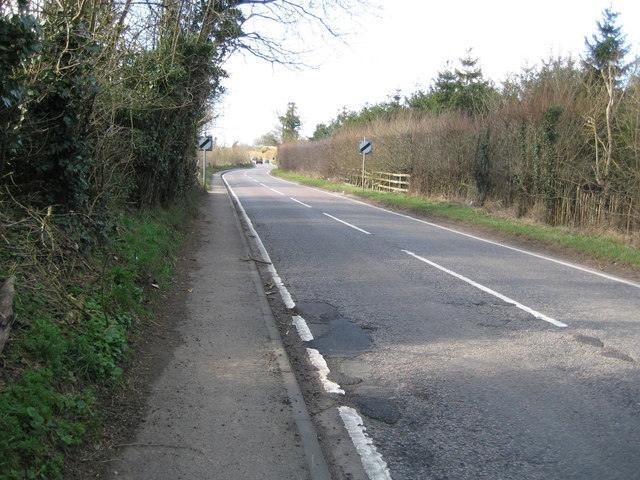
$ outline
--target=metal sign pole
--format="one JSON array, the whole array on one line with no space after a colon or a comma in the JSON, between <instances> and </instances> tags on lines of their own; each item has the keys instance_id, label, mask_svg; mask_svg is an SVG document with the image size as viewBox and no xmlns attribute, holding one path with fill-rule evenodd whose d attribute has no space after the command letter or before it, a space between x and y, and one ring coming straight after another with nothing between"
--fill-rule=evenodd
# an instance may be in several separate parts
<instances>
[{"instance_id":1,"label":"metal sign pole","mask_svg":"<svg viewBox=\"0 0 640 480\"><path fill-rule=\"evenodd\" d=\"M203 185L206 189L206 177L205 179L206 171L206 149L203 149L203 151L202 178Z\"/></svg>"},{"instance_id":2,"label":"metal sign pole","mask_svg":"<svg viewBox=\"0 0 640 480\"><path fill-rule=\"evenodd\" d=\"M213 141L211 136L206 135L198 138L198 149L203 152L202 165L202 184L206 189L206 151L213 151Z\"/></svg>"},{"instance_id":3,"label":"metal sign pole","mask_svg":"<svg viewBox=\"0 0 640 480\"><path fill-rule=\"evenodd\" d=\"M372 142L366 140L366 136L359 144L359 150L363 157L362 160L362 188L365 189L365 175L366 177L365 161L366 155L372 153Z\"/></svg>"},{"instance_id":4,"label":"metal sign pole","mask_svg":"<svg viewBox=\"0 0 640 480\"><path fill-rule=\"evenodd\" d=\"M366 155L364 151L363 150L362 157L362 187L364 190L365 186L365 159ZM366 142L366 137L364 137L362 142Z\"/></svg>"}]
</instances>

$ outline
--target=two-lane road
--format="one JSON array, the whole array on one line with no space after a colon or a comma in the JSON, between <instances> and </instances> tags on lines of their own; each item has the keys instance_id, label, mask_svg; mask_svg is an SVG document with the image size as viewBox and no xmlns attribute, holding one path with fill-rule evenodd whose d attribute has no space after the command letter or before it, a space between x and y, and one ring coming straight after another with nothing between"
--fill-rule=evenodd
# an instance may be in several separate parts
<instances>
[{"instance_id":1,"label":"two-lane road","mask_svg":"<svg viewBox=\"0 0 640 480\"><path fill-rule=\"evenodd\" d=\"M315 340L307 343L324 355L335 379L347 393L342 401L355 406L363 416L369 433L386 461L393 479L472 479L629 479L640 478L640 315L640 285L380 208L268 176L269 167L227 173L224 177L246 211Z\"/></svg>"}]
</instances>

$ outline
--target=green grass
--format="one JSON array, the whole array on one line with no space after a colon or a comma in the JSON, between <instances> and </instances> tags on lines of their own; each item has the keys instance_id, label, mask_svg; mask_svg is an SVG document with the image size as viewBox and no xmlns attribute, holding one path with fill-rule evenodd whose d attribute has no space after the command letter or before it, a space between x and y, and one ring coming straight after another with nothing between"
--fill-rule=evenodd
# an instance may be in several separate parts
<instances>
[{"instance_id":1,"label":"green grass","mask_svg":"<svg viewBox=\"0 0 640 480\"><path fill-rule=\"evenodd\" d=\"M411 211L420 214L452 219L491 228L517 236L543 242L552 245L559 245L590 256L598 260L612 262L640 269L640 251L615 239L590 235L582 235L564 228L530 224L523 221L507 219L486 213L479 209L445 202L435 202L423 197L416 197L395 193L389 193L363 189L355 186L330 182L325 180L296 175L273 169L272 174L297 182L336 192L343 192L392 207Z\"/></svg>"},{"instance_id":2,"label":"green grass","mask_svg":"<svg viewBox=\"0 0 640 480\"><path fill-rule=\"evenodd\" d=\"M16 247L5 256L17 277L15 309L19 321L11 331L12 338L3 351L4 370L0 374L0 480L37 479L60 479L64 477L65 457L76 445L98 443L101 415L97 408L96 391L116 388L122 380L124 367L130 352L128 338L132 327L146 312L142 306L155 289L150 284L168 285L178 247L184 239L183 228L193 212L193 208L185 204L167 210L155 209L151 211L128 213L119 222L119 235L113 238L102 255L94 251L95 263L81 272L70 272L64 296L74 300L63 309L49 301L53 293L46 278L26 289L20 285L24 274L16 265L14 251L27 251ZM0 256L0 271L6 270Z\"/></svg>"}]
</instances>

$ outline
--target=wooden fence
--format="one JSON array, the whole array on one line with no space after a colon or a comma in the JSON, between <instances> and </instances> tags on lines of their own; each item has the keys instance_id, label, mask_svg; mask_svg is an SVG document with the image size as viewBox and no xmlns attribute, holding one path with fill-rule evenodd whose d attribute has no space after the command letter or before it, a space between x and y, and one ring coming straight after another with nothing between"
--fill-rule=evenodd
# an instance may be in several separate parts
<instances>
[{"instance_id":1,"label":"wooden fence","mask_svg":"<svg viewBox=\"0 0 640 480\"><path fill-rule=\"evenodd\" d=\"M365 171L364 180L364 186L363 184L362 171L354 170L345 171L341 176L342 180L347 183L353 185L362 186L367 189L405 193L409 191L410 178L410 174L395 173L372 171Z\"/></svg>"},{"instance_id":2,"label":"wooden fence","mask_svg":"<svg viewBox=\"0 0 640 480\"><path fill-rule=\"evenodd\" d=\"M617 195L605 196L599 193L587 192L577 187L574 195L561 198L554 218L555 224L584 227L599 227L612 228L630 234L640 230L640 205L632 198L623 198Z\"/></svg>"}]
</instances>

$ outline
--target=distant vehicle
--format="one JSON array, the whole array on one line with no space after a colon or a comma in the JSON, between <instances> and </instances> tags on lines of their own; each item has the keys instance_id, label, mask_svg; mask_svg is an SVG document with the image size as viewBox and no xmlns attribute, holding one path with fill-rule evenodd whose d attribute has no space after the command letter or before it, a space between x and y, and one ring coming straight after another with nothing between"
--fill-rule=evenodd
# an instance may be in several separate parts
<instances>
[{"instance_id":1,"label":"distant vehicle","mask_svg":"<svg viewBox=\"0 0 640 480\"><path fill-rule=\"evenodd\" d=\"M256 158L256 164L263 164L263 160L262 158L258 158L257 160Z\"/></svg>"},{"instance_id":2,"label":"distant vehicle","mask_svg":"<svg viewBox=\"0 0 640 480\"><path fill-rule=\"evenodd\" d=\"M264 162L266 164L270 163L269 159L265 159Z\"/></svg>"}]
</instances>

